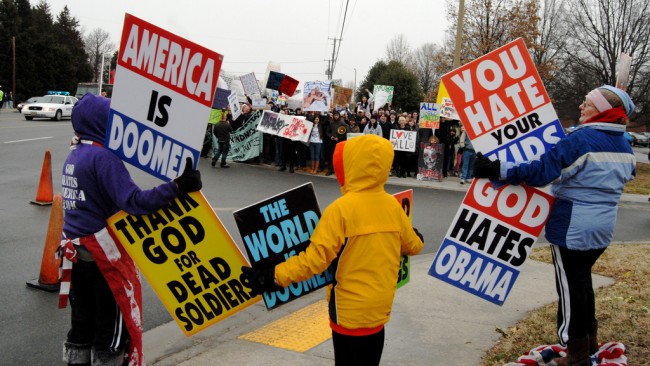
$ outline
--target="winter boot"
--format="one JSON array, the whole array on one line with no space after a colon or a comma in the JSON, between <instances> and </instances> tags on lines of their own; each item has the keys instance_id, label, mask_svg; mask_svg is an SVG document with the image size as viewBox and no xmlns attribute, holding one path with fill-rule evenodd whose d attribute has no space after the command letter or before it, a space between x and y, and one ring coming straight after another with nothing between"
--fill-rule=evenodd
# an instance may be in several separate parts
<instances>
[{"instance_id":1,"label":"winter boot","mask_svg":"<svg viewBox=\"0 0 650 366\"><path fill-rule=\"evenodd\" d=\"M559 358L555 358L553 361L559 366L591 366L591 363L589 355L589 337L582 337L584 338L573 339L569 340L567 346L567 356Z\"/></svg>"},{"instance_id":2,"label":"winter boot","mask_svg":"<svg viewBox=\"0 0 650 366\"><path fill-rule=\"evenodd\" d=\"M76 344L68 342L64 342L63 347L63 361L70 365L84 365L91 366L91 344Z\"/></svg>"},{"instance_id":3,"label":"winter boot","mask_svg":"<svg viewBox=\"0 0 650 366\"><path fill-rule=\"evenodd\" d=\"M314 164L314 168L313 169L312 174L317 174L318 172L319 167L320 163L321 162L317 161L312 164Z\"/></svg>"},{"instance_id":4,"label":"winter boot","mask_svg":"<svg viewBox=\"0 0 650 366\"><path fill-rule=\"evenodd\" d=\"M124 362L125 358L125 352L123 349L119 351L115 352L99 351L93 348L92 351L92 366L122 366Z\"/></svg>"},{"instance_id":5,"label":"winter boot","mask_svg":"<svg viewBox=\"0 0 650 366\"><path fill-rule=\"evenodd\" d=\"M591 329L589 333L588 332L589 342L589 355L593 355L594 354L599 350L599 346L597 338L598 338L598 321L593 321Z\"/></svg>"}]
</instances>

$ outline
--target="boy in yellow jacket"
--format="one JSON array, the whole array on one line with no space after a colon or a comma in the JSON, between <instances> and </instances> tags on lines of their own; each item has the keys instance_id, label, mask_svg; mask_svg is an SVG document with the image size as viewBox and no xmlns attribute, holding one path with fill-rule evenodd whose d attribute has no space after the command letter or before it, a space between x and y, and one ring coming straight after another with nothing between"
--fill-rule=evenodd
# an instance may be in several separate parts
<instances>
[{"instance_id":1,"label":"boy in yellow jacket","mask_svg":"<svg viewBox=\"0 0 650 366\"><path fill-rule=\"evenodd\" d=\"M412 227L409 219L396 199L383 189L389 175L394 153L390 141L375 135L365 135L337 144L333 159L336 174L343 195L326 208L311 237L311 243L304 252L274 267L264 268L242 268L252 289L257 292L273 291L293 283L302 281L322 272L333 262L335 282L326 288L336 365L378 365L382 355L384 339L384 324L389 321L396 285L401 254L414 255L419 253L423 246L422 236Z\"/></svg>"}]
</instances>

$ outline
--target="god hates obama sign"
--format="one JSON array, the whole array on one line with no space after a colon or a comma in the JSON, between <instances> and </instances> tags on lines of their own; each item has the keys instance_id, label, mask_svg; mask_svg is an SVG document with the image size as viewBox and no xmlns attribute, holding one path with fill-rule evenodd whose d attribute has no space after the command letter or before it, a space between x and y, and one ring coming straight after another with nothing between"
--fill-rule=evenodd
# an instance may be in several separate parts
<instances>
[{"instance_id":1,"label":"god hates obama sign","mask_svg":"<svg viewBox=\"0 0 650 366\"><path fill-rule=\"evenodd\" d=\"M535 159L564 137L564 132L523 40L520 38L467 64L443 76L442 80L475 149L488 157L495 156L502 161L526 161Z\"/></svg>"},{"instance_id":2,"label":"god hates obama sign","mask_svg":"<svg viewBox=\"0 0 650 366\"><path fill-rule=\"evenodd\" d=\"M201 192L194 192L187 195L180 195L168 206L150 215L134 216L121 211L107 220L110 234L119 241L144 275L167 309L186 335L190 336L231 315L259 301L259 297L252 297L249 289L241 278L241 265L248 265L243 255Z\"/></svg>"},{"instance_id":3,"label":"god hates obama sign","mask_svg":"<svg viewBox=\"0 0 650 366\"><path fill-rule=\"evenodd\" d=\"M267 199L233 213L250 261L253 267L275 265L287 259L304 251L310 243L310 238L320 218L321 214L311 182ZM263 297L267 309L272 309L291 301L314 290L321 288L333 282L334 276L333 271L330 267L321 274L317 274L304 281L292 284L282 290L271 292L264 292Z\"/></svg>"},{"instance_id":4,"label":"god hates obama sign","mask_svg":"<svg viewBox=\"0 0 650 366\"><path fill-rule=\"evenodd\" d=\"M541 232L554 201L553 197L539 190L524 186L505 186L496 190L487 179L476 179L471 186L457 214L429 271L431 275L494 303L501 305L507 297L532 246ZM489 156L495 156L503 161L525 161L537 158L563 137L563 131L523 41L519 39L445 75L442 79L476 149Z\"/></svg>"},{"instance_id":5,"label":"god hates obama sign","mask_svg":"<svg viewBox=\"0 0 650 366\"><path fill-rule=\"evenodd\" d=\"M209 118L211 105L218 79L223 56L184 39L126 13L120 47L105 146L116 153L123 160L161 179L168 181L178 176L187 157L191 156L196 168L205 132L205 121Z\"/></svg>"}]
</instances>

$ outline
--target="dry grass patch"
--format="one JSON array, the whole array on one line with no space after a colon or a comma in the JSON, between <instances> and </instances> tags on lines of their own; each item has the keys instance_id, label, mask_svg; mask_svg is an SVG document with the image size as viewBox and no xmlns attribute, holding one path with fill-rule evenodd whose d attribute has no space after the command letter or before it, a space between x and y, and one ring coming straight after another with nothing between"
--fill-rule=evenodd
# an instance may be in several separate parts
<instances>
[{"instance_id":1,"label":"dry grass patch","mask_svg":"<svg viewBox=\"0 0 650 366\"><path fill-rule=\"evenodd\" d=\"M594 273L614 278L617 282L611 286L599 289L596 293L597 317L600 323L599 332L599 341L621 341L627 348L626 354L630 365L650 365L650 244L611 245L600 258L593 269ZM494 366L516 361L518 357L534 347L544 344L557 344L555 320L556 316L556 304L553 303L531 312L515 326L506 330L495 346L486 353L480 366ZM551 263L550 249L547 247L534 249L530 259Z\"/></svg>"},{"instance_id":2,"label":"dry grass patch","mask_svg":"<svg viewBox=\"0 0 650 366\"><path fill-rule=\"evenodd\" d=\"M650 164L637 162L636 168L637 174L634 180L625 185L624 193L649 195L650 191Z\"/></svg>"}]
</instances>

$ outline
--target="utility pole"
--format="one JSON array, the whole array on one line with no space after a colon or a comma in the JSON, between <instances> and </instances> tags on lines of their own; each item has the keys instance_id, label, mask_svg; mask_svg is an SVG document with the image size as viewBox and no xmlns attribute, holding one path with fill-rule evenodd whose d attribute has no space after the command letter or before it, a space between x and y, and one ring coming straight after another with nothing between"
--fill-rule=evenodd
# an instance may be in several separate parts
<instances>
[{"instance_id":1,"label":"utility pole","mask_svg":"<svg viewBox=\"0 0 650 366\"><path fill-rule=\"evenodd\" d=\"M462 31L463 27L464 9L464 0L459 0L459 6L457 26L457 31L456 35L454 55L453 62L453 69L459 68L460 64L460 51L462 44Z\"/></svg>"},{"instance_id":2,"label":"utility pole","mask_svg":"<svg viewBox=\"0 0 650 366\"><path fill-rule=\"evenodd\" d=\"M17 103L16 98L17 98L16 93L16 51L15 40L15 36L12 36L12 67L13 71L12 82L12 101L15 107Z\"/></svg>"},{"instance_id":3,"label":"utility pole","mask_svg":"<svg viewBox=\"0 0 650 366\"><path fill-rule=\"evenodd\" d=\"M334 41L333 43L332 58L329 60L328 65L327 75L329 80L333 80L333 73L334 69L335 57L336 47L337 41L341 41L341 39L333 38L329 38L329 39Z\"/></svg>"}]
</instances>

